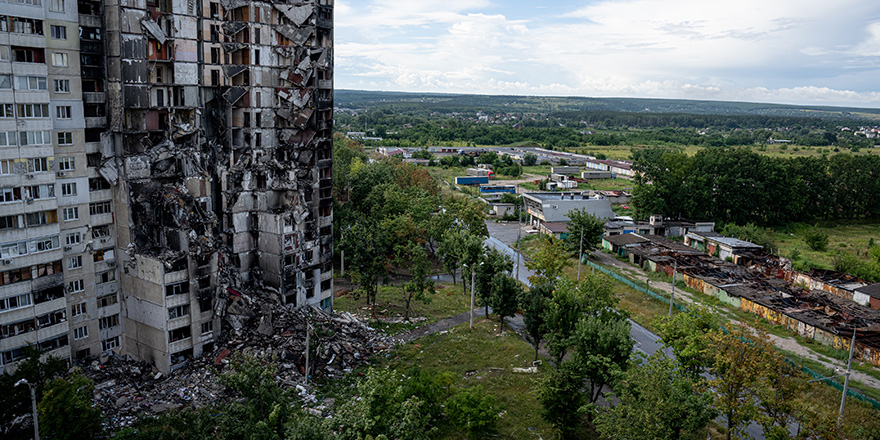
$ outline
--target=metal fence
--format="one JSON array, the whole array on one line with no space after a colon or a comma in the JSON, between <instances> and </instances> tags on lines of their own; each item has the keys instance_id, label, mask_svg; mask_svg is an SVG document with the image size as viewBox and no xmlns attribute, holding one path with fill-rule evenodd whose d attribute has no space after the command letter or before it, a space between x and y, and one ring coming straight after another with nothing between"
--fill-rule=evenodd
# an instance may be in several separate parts
<instances>
[{"instance_id":1,"label":"metal fence","mask_svg":"<svg viewBox=\"0 0 880 440\"><path fill-rule=\"evenodd\" d=\"M666 304L670 303L670 299L647 288L594 262L584 260L587 265L602 272L616 280L621 282L645 294ZM833 387L839 391L843 391L843 385L831 378L825 378L825 375L819 373L803 365L793 364L798 367L805 373L815 379L820 379L828 385ZM850 388L846 391L848 396L867 403L874 407L875 409L880 410L880 401L877 400ZM678 311L686 312L688 308L676 302L674 306Z\"/></svg>"}]
</instances>

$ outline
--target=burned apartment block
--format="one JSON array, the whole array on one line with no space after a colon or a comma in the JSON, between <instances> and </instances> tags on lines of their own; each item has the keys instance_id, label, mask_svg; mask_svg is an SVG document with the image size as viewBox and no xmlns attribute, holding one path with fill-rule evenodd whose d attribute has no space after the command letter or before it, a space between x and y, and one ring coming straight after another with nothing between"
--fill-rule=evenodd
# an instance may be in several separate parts
<instances>
[{"instance_id":1,"label":"burned apartment block","mask_svg":"<svg viewBox=\"0 0 880 440\"><path fill-rule=\"evenodd\" d=\"M0 309L2 368L9 370L23 357L26 344L38 344L53 355L77 359L115 352L133 355L166 372L215 348L227 302L248 294L293 307L312 306L332 310L332 193L331 189L333 61L332 0L273 2L237 0L124 0L120 1L8 0L0 30L0 131L0 242Z\"/></svg>"}]
</instances>

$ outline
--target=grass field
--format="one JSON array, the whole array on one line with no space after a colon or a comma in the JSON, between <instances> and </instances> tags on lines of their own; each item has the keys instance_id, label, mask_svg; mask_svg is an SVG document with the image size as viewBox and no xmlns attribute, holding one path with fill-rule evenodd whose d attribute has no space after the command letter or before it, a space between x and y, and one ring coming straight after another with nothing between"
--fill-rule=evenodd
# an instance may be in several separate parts
<instances>
[{"instance_id":1,"label":"grass field","mask_svg":"<svg viewBox=\"0 0 880 440\"><path fill-rule=\"evenodd\" d=\"M793 225L776 231L776 240L782 256L791 257L795 250L800 254L799 261L809 262L812 266L829 269L833 269L833 261L836 253L844 253L852 255L864 262L869 262L868 249L871 238L880 246L880 223L874 222L841 222L837 224L817 224L821 231L827 234L829 238L827 251L814 251L804 242L804 234L813 226L804 224Z\"/></svg>"},{"instance_id":2,"label":"grass field","mask_svg":"<svg viewBox=\"0 0 880 440\"><path fill-rule=\"evenodd\" d=\"M534 348L509 329L500 334L497 320L481 319L475 322L474 331L469 331L467 324L452 328L448 333L430 335L398 348L386 364L400 371L405 371L414 365L430 372L449 372L453 374L455 388L461 389L479 385L489 394L493 395L501 406L501 416L498 422L498 437L506 439L535 439L539 436L546 439L553 438L553 428L540 417L541 407L532 391L537 374L513 374L512 367L529 368L534 357ZM466 439L466 435L446 426L440 433L438 439L453 440Z\"/></svg>"},{"instance_id":3,"label":"grass field","mask_svg":"<svg viewBox=\"0 0 880 440\"><path fill-rule=\"evenodd\" d=\"M808 147L789 145L768 145L764 146L752 146L753 150L760 154L773 157L805 157L820 156L823 154L835 154L834 147ZM588 146L571 149L572 152L594 156L599 156L604 155L609 159L628 160L632 158L631 152L635 149L652 148L644 145L619 145L617 146ZM880 155L880 148L864 148L855 153L851 153L847 148L840 151L856 155ZM697 146L677 146L689 155L693 155L705 148Z\"/></svg>"},{"instance_id":4,"label":"grass field","mask_svg":"<svg viewBox=\"0 0 880 440\"><path fill-rule=\"evenodd\" d=\"M449 317L469 310L470 297L462 293L460 281L458 285L438 285L436 293L428 295L429 302L412 301L410 317L425 317L426 321L415 323L403 323L387 324L380 322L371 323L374 327L382 329L391 334L395 334ZM398 287L394 286L380 286L377 294L375 310L378 318L403 318L405 310L405 303ZM337 311L356 313L363 317L369 317L370 313L365 298L355 299L352 294L348 294L334 299L334 307Z\"/></svg>"}]
</instances>

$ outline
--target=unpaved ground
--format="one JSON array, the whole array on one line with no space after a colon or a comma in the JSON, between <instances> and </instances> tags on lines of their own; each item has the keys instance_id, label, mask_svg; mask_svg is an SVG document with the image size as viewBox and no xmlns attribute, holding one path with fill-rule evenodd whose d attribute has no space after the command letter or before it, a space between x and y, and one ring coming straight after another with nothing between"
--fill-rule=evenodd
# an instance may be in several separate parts
<instances>
[{"instance_id":1,"label":"unpaved ground","mask_svg":"<svg viewBox=\"0 0 880 440\"><path fill-rule=\"evenodd\" d=\"M846 362L834 359L830 359L802 345L792 337L780 337L770 333L769 337L776 346L782 349L819 363L830 369L839 369L842 373L846 368ZM645 272L640 268L617 260L614 256L601 252L595 252L591 255L605 265L612 266L623 271L627 277L644 283L648 278ZM677 289L675 293L675 300L688 304L697 304L709 308L731 322L740 322L734 314L722 308L712 307L696 300L691 293ZM880 389L880 380L859 371L854 371L850 374L852 379L876 389ZM671 283L653 280L649 283L651 288L669 293L673 290Z\"/></svg>"}]
</instances>

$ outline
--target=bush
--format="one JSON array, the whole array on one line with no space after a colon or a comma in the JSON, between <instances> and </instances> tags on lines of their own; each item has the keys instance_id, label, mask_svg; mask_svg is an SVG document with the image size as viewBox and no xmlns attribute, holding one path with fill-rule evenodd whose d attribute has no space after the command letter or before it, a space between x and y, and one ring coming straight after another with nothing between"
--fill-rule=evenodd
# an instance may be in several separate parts
<instances>
[{"instance_id":1,"label":"bush","mask_svg":"<svg viewBox=\"0 0 880 440\"><path fill-rule=\"evenodd\" d=\"M820 230L816 227L813 227L805 233L804 239L806 243L812 250L817 251L826 251L828 246L828 235Z\"/></svg>"},{"instance_id":2,"label":"bush","mask_svg":"<svg viewBox=\"0 0 880 440\"><path fill-rule=\"evenodd\" d=\"M529 152L530 153L526 153L523 157L523 165L528 166L534 166L537 162L537 157L538 156L533 153Z\"/></svg>"},{"instance_id":3,"label":"bush","mask_svg":"<svg viewBox=\"0 0 880 440\"><path fill-rule=\"evenodd\" d=\"M446 402L446 412L451 423L456 427L467 433L469 438L482 438L495 432L498 418L498 406L494 397L485 393L479 385L461 391Z\"/></svg>"}]
</instances>

